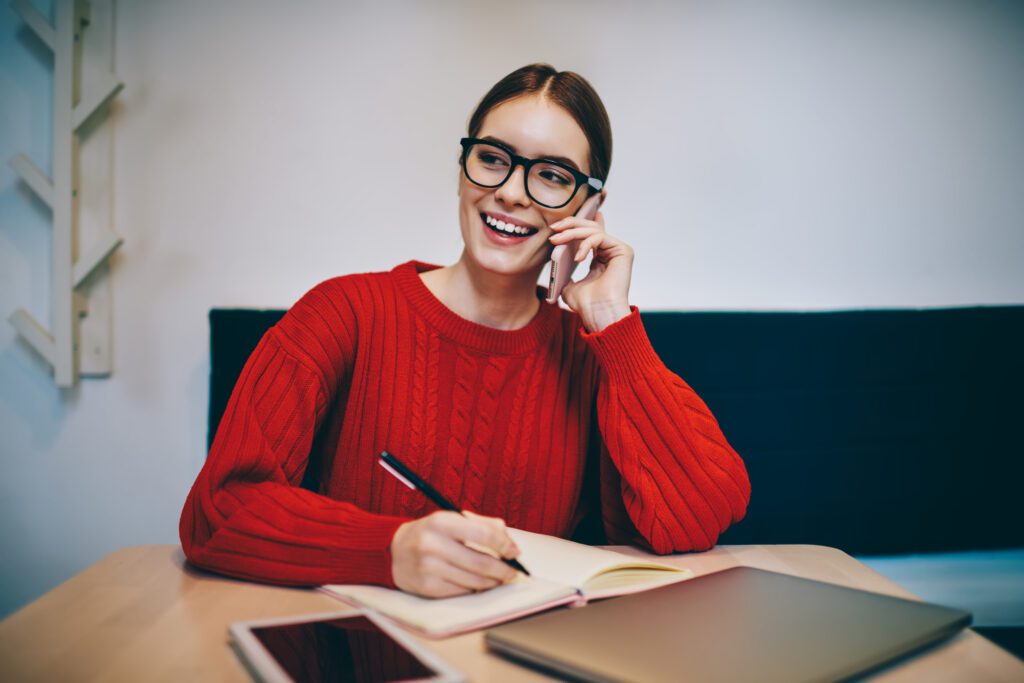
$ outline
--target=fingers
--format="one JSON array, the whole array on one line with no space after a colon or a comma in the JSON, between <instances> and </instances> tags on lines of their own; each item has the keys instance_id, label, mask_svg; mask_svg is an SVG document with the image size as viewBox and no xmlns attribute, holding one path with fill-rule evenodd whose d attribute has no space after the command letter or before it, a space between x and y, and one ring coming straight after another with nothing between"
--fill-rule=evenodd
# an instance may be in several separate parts
<instances>
[{"instance_id":1,"label":"fingers","mask_svg":"<svg viewBox=\"0 0 1024 683\"><path fill-rule=\"evenodd\" d=\"M500 560L499 556L514 557L520 552L510 537L503 520L475 515L464 516L451 512L437 512L399 527L391 543L393 581L400 589L431 597L440 597L490 589L516 578L517 572Z\"/></svg>"},{"instance_id":2,"label":"fingers","mask_svg":"<svg viewBox=\"0 0 1024 683\"><path fill-rule=\"evenodd\" d=\"M593 236L605 236L612 241L619 241L606 232L603 227L592 225L569 227L564 228L549 236L549 242L556 245L589 238Z\"/></svg>"},{"instance_id":3,"label":"fingers","mask_svg":"<svg viewBox=\"0 0 1024 683\"><path fill-rule=\"evenodd\" d=\"M549 241L554 244L565 244L575 241L580 241L575 248L574 258L578 262L584 260L589 252L599 248L604 249L612 249L624 244L620 240L599 229L585 227L568 229L560 233L550 236Z\"/></svg>"},{"instance_id":4,"label":"fingers","mask_svg":"<svg viewBox=\"0 0 1024 683\"><path fill-rule=\"evenodd\" d=\"M472 575L477 579L486 580L486 585L464 584L477 590L493 587L499 583L504 583L516 579L517 572L493 555L485 551L480 551L471 546L464 545L452 539L445 539L443 547L439 548L439 552L446 562L463 572Z\"/></svg>"},{"instance_id":5,"label":"fingers","mask_svg":"<svg viewBox=\"0 0 1024 683\"><path fill-rule=\"evenodd\" d=\"M599 213L595 218L596 220L585 219L578 216L569 216L560 220L550 224L549 228L556 233L560 233L575 228L586 227L604 230L603 217Z\"/></svg>"},{"instance_id":6,"label":"fingers","mask_svg":"<svg viewBox=\"0 0 1024 683\"><path fill-rule=\"evenodd\" d=\"M466 511L463 515L456 515L438 521L446 528L450 530L452 536L457 540L465 544L475 545L484 548L484 552L493 551L497 556L510 559L518 556L519 550L512 539L508 534L504 521L498 518L488 517Z\"/></svg>"},{"instance_id":7,"label":"fingers","mask_svg":"<svg viewBox=\"0 0 1024 683\"><path fill-rule=\"evenodd\" d=\"M517 557L520 551L509 535L503 520L467 512L462 515L437 515L436 523L441 545L436 550L449 563L466 572L498 582L506 582L516 578L516 571L499 559ZM483 589L476 584L463 584L478 590ZM483 587L493 587L494 583Z\"/></svg>"},{"instance_id":8,"label":"fingers","mask_svg":"<svg viewBox=\"0 0 1024 683\"><path fill-rule=\"evenodd\" d=\"M590 227L581 227L577 228L571 228L559 233L554 234L549 237L549 242L556 245L571 242L571 241L585 239L596 234L606 234L596 228Z\"/></svg>"},{"instance_id":9,"label":"fingers","mask_svg":"<svg viewBox=\"0 0 1024 683\"><path fill-rule=\"evenodd\" d=\"M453 546L442 549L437 554L426 556L422 563L424 575L439 578L461 589L461 592L476 592L490 589L514 579L516 573L499 561L486 555L472 551L457 543L452 542ZM476 556L497 565L500 569L487 568L479 571L471 558L461 557L463 553L472 556Z\"/></svg>"},{"instance_id":10,"label":"fingers","mask_svg":"<svg viewBox=\"0 0 1024 683\"><path fill-rule=\"evenodd\" d=\"M574 257L577 262L583 261L591 251L599 247L605 239L604 233L591 236L582 241L578 248Z\"/></svg>"},{"instance_id":11,"label":"fingers","mask_svg":"<svg viewBox=\"0 0 1024 683\"><path fill-rule=\"evenodd\" d=\"M593 221L579 219L574 217L570 223L557 222L550 226L553 232L552 237L564 234L582 230L589 232L596 231L603 231L604 227Z\"/></svg>"}]
</instances>

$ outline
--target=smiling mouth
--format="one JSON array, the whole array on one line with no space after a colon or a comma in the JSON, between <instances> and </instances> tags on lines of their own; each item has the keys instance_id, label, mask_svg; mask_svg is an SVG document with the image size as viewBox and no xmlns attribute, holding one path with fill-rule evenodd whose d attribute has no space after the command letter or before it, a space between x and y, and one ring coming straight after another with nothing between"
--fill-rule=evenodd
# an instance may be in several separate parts
<instances>
[{"instance_id":1,"label":"smiling mouth","mask_svg":"<svg viewBox=\"0 0 1024 683\"><path fill-rule=\"evenodd\" d=\"M482 212L480 215L485 224L493 231L505 237L529 237L540 231L536 228L526 227L504 222L496 219Z\"/></svg>"}]
</instances>

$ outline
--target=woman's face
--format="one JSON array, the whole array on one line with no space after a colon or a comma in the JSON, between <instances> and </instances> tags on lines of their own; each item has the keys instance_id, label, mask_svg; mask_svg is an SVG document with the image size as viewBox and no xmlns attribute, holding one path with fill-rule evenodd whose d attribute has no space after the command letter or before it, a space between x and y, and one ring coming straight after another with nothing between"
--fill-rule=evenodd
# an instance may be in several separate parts
<instances>
[{"instance_id":1,"label":"woman's face","mask_svg":"<svg viewBox=\"0 0 1024 683\"><path fill-rule=\"evenodd\" d=\"M576 212L586 199L586 188L582 187L567 205L558 209L545 208L532 201L525 191L523 166L517 166L506 182L498 188L484 188L469 182L464 173L460 174L460 227L465 246L465 255L483 269L491 272L510 275L533 272L535 278L550 256L552 246L548 240L552 232L549 225ZM582 172L589 174L589 144L583 131L569 113L560 106L534 95L527 95L508 101L491 110L486 116L476 138L495 138L525 158L562 157L572 160ZM531 228L535 231L525 236L507 237L487 225L484 215Z\"/></svg>"}]
</instances>

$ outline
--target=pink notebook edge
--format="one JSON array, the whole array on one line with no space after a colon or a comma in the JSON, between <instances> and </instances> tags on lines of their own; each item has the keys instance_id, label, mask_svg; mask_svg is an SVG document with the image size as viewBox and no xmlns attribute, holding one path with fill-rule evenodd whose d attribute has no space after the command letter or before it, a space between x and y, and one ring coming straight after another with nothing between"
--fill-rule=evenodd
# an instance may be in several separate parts
<instances>
[{"instance_id":1,"label":"pink notebook edge","mask_svg":"<svg viewBox=\"0 0 1024 683\"><path fill-rule=\"evenodd\" d=\"M431 639L441 639L475 631L564 605L575 607L583 606L588 601L578 591L565 596L510 612L442 631L427 631L398 617L394 617L335 592L324 586L317 586L316 590L352 607L371 611L397 625L418 635Z\"/></svg>"}]
</instances>

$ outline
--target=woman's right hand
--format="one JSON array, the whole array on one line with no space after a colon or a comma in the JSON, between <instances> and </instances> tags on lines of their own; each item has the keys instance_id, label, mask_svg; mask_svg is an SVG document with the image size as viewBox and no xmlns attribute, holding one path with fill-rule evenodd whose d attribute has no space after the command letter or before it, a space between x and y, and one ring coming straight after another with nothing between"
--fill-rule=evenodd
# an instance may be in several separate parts
<instances>
[{"instance_id":1,"label":"woman's right hand","mask_svg":"<svg viewBox=\"0 0 1024 683\"><path fill-rule=\"evenodd\" d=\"M402 524L395 532L390 547L392 558L392 576L395 584L400 590L428 597L446 597L486 590L515 579L518 572L487 552L491 552L500 557L510 559L518 556L519 550L507 532L505 524L501 519L477 515L467 512L463 515L448 511L438 511L417 520ZM466 546L480 547L484 552Z\"/></svg>"}]
</instances>

